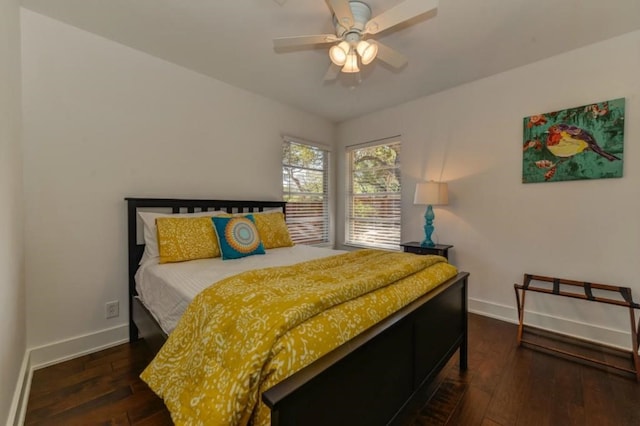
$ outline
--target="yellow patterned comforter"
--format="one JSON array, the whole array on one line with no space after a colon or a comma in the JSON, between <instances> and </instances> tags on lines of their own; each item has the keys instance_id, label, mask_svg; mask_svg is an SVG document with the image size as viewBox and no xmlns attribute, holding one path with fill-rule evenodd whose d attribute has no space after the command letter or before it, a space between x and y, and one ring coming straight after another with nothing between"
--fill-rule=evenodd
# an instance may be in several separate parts
<instances>
[{"instance_id":1,"label":"yellow patterned comforter","mask_svg":"<svg viewBox=\"0 0 640 426\"><path fill-rule=\"evenodd\" d=\"M194 299L160 352L140 377L164 400L176 425L195 425L266 424L270 422L269 409L258 399L261 393L453 276L458 272L439 256L418 256L405 253L376 250L361 250L289 266L254 270L225 279L203 291Z\"/></svg>"}]
</instances>

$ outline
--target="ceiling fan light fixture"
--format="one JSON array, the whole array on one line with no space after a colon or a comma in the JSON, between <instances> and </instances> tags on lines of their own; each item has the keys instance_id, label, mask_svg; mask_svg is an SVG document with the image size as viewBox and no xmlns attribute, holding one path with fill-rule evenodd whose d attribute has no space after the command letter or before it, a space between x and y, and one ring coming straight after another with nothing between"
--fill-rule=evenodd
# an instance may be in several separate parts
<instances>
[{"instance_id":1,"label":"ceiling fan light fixture","mask_svg":"<svg viewBox=\"0 0 640 426\"><path fill-rule=\"evenodd\" d=\"M339 66L343 66L347 61L348 53L350 48L348 42L343 41L338 44L331 47L329 51L329 55L332 62Z\"/></svg>"},{"instance_id":2,"label":"ceiling fan light fixture","mask_svg":"<svg viewBox=\"0 0 640 426\"><path fill-rule=\"evenodd\" d=\"M399 52L390 47L370 38L376 35L394 27L400 29L400 24L413 25L412 20L419 16L428 14L434 17L440 0L395 0L396 5L372 17L372 12L366 0L326 0L332 15L334 33L275 38L273 42L275 52L291 47L304 47L315 45L328 45L331 64L323 80L335 80L340 71L347 73L358 73L361 65L365 67L376 59L394 68L399 70L406 66L408 59ZM287 0L273 0L277 2L284 2Z\"/></svg>"},{"instance_id":3,"label":"ceiling fan light fixture","mask_svg":"<svg viewBox=\"0 0 640 426\"><path fill-rule=\"evenodd\" d=\"M347 56L345 65L342 69L342 72L349 73L356 73L360 71L360 70L358 66L358 57L355 52L356 51L351 50Z\"/></svg>"},{"instance_id":4,"label":"ceiling fan light fixture","mask_svg":"<svg viewBox=\"0 0 640 426\"><path fill-rule=\"evenodd\" d=\"M376 57L378 50L378 46L374 43L370 43L366 41L362 40L358 42L356 49L361 58L362 64L366 65L372 62Z\"/></svg>"}]
</instances>

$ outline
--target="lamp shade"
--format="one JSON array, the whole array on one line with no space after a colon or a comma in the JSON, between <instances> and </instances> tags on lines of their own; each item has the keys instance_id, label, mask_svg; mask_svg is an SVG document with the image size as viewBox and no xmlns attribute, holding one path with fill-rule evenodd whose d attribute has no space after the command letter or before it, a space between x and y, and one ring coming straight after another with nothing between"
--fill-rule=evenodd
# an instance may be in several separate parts
<instances>
[{"instance_id":1,"label":"lamp shade","mask_svg":"<svg viewBox=\"0 0 640 426\"><path fill-rule=\"evenodd\" d=\"M355 73L360 71L358 65L358 59L356 54L354 50L352 49L347 56L345 65L342 69L342 72L349 73Z\"/></svg>"},{"instance_id":2,"label":"lamp shade","mask_svg":"<svg viewBox=\"0 0 640 426\"><path fill-rule=\"evenodd\" d=\"M343 41L337 45L332 46L329 51L329 55L332 62L338 66L342 66L346 63L347 59L347 55L350 49L349 43Z\"/></svg>"},{"instance_id":3,"label":"lamp shade","mask_svg":"<svg viewBox=\"0 0 640 426\"><path fill-rule=\"evenodd\" d=\"M417 183L415 191L414 202L415 205L448 205L448 187L446 182L435 182L431 181L429 182L425 182Z\"/></svg>"},{"instance_id":4,"label":"lamp shade","mask_svg":"<svg viewBox=\"0 0 640 426\"><path fill-rule=\"evenodd\" d=\"M367 42L368 41L361 40L357 45L356 49L361 58L362 64L366 65L372 62L375 58L377 54L378 50L378 46L375 44Z\"/></svg>"}]
</instances>

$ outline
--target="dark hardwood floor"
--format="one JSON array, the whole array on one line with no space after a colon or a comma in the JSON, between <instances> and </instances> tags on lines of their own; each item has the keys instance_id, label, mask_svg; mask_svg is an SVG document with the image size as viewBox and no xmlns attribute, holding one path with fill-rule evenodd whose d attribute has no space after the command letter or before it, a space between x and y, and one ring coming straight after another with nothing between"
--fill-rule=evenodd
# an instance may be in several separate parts
<instances>
[{"instance_id":1,"label":"dark hardwood floor","mask_svg":"<svg viewBox=\"0 0 640 426\"><path fill-rule=\"evenodd\" d=\"M465 373L459 373L457 354L448 364L435 381L430 397L412 420L411 426L434 425L480 425L484 426L537 425L595 425L640 425L640 386L634 379L530 349L516 347L516 325L470 314L469 327L469 370ZM172 425L171 420L162 402L137 378L152 356L143 342L126 344L72 360L34 372L25 425ZM612 356L603 350L600 355L604 358Z\"/></svg>"}]
</instances>

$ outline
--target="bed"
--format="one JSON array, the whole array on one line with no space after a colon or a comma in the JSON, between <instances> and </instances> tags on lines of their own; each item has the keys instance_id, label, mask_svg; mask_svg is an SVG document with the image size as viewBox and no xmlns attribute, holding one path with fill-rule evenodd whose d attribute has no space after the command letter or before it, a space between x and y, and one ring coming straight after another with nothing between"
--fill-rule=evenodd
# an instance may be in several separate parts
<instances>
[{"instance_id":1,"label":"bed","mask_svg":"<svg viewBox=\"0 0 640 426\"><path fill-rule=\"evenodd\" d=\"M453 355L458 351L460 370L467 370L467 273L460 272L448 280L270 388L261 391L260 398L270 409L271 425L382 424L401 424L424 401L425 393L431 381ZM214 211L230 213L248 213L279 209L286 214L286 203L268 201L199 200L127 198L128 218L130 340L144 339L156 353L167 339L167 334L139 298L135 278L145 246L140 243L140 224L137 212L162 207L172 213L188 213Z\"/></svg>"}]
</instances>

